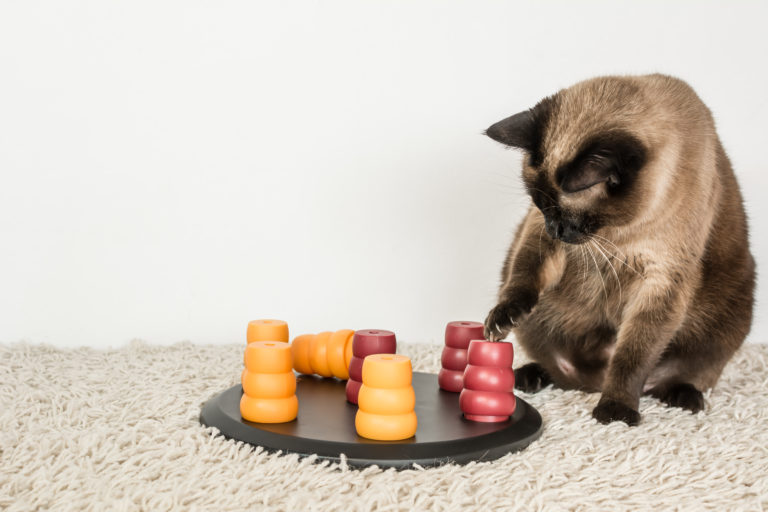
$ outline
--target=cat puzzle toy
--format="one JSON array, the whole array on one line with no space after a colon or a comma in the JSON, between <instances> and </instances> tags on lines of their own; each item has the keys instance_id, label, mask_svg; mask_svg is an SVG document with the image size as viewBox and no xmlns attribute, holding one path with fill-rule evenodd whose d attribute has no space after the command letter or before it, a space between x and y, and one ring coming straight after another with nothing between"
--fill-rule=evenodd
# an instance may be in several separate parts
<instances>
[{"instance_id":1,"label":"cat puzzle toy","mask_svg":"<svg viewBox=\"0 0 768 512\"><path fill-rule=\"evenodd\" d=\"M473 340L464 348L470 333L480 325L473 322L452 322L446 328L446 347L466 352L467 364L461 379L466 388L459 395L441 388L436 375L412 371L410 359L395 353L396 337L391 331L372 329L353 332L348 330L298 336L289 345L287 323L277 320L257 320L249 324L241 383L221 392L204 404L200 416L201 424L216 428L221 435L275 452L292 453L338 462L342 460L354 467L377 465L381 467L408 468L415 463L424 467L452 463L464 464L473 461L488 461L522 449L539 437L542 423L537 410L512 394L514 379L511 367L513 353L510 344ZM464 355L455 353L443 358L445 371L458 372Z\"/></svg>"}]
</instances>

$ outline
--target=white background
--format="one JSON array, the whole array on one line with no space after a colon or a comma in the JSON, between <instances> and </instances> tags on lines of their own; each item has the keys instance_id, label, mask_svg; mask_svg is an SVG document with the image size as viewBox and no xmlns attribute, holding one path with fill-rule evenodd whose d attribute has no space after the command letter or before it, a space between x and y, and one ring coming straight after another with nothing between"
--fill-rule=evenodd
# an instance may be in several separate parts
<instances>
[{"instance_id":1,"label":"white background","mask_svg":"<svg viewBox=\"0 0 768 512\"><path fill-rule=\"evenodd\" d=\"M440 343L447 320L482 319L493 304L503 254L528 200L519 184L519 156L480 135L487 126L574 82L599 74L661 72L678 75L693 85L712 110L742 186L751 220L752 248L760 268L768 265L765 151L768 83L766 71L768 3L682 2L372 2L80 1L26 1L0 3L0 342L30 341L64 345L118 346L136 337L153 343L242 341L248 319L274 317L288 320L293 334L345 328L389 328L403 341ZM768 292L760 286L751 341L768 341Z\"/></svg>"}]
</instances>

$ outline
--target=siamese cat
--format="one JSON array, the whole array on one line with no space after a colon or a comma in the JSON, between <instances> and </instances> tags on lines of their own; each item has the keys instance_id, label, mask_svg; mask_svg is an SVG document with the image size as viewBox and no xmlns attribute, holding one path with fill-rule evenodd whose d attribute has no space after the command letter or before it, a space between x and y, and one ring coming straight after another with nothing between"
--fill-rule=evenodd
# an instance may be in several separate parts
<instances>
[{"instance_id":1,"label":"siamese cat","mask_svg":"<svg viewBox=\"0 0 768 512\"><path fill-rule=\"evenodd\" d=\"M715 385L725 365L749 333L752 315L755 263L749 250L747 222L739 187L728 158L717 135L711 113L688 84L676 78L657 74L644 76L607 76L584 81L540 101L536 106L492 125L485 134L502 144L525 151L522 178L533 203L517 231L504 263L498 302L484 321L487 339L503 340L511 330L533 362L515 370L516 388L532 393L550 384L602 393L592 415L601 422L623 421L630 425L639 424L639 397L645 392L670 405L696 412L705 406L702 392Z\"/></svg>"}]
</instances>

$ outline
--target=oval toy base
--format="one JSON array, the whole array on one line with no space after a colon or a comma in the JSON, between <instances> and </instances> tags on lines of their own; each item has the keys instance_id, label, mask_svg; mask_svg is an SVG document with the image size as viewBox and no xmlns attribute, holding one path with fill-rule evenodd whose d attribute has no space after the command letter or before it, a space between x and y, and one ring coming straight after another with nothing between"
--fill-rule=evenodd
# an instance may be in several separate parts
<instances>
[{"instance_id":1,"label":"oval toy base","mask_svg":"<svg viewBox=\"0 0 768 512\"><path fill-rule=\"evenodd\" d=\"M418 417L418 429L414 437L401 441L375 441L362 438L355 431L356 406L346 401L345 382L334 379L303 375L298 376L296 395L299 401L298 417L292 422L276 424L257 424L242 419L239 408L243 388L239 384L219 394L207 402L202 408L200 420L203 425L217 428L223 436L262 447L271 452L280 451L304 456L317 455L318 459L339 462L341 454L345 454L347 463L354 467L376 466L403 469L411 467L414 463L424 467L449 463L464 464L474 461L489 461L523 449L540 436L542 428L542 418L532 406L518 398L515 412L507 421L491 423L470 421L464 417L459 407L457 394L438 389L437 375L413 372L413 385L416 396L415 411Z\"/></svg>"}]
</instances>

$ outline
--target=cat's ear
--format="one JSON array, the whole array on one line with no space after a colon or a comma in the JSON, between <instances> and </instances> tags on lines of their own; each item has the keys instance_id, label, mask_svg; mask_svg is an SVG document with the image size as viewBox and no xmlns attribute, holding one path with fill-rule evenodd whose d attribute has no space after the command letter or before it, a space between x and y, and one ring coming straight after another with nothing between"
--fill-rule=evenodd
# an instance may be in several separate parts
<instances>
[{"instance_id":1,"label":"cat's ear","mask_svg":"<svg viewBox=\"0 0 768 512\"><path fill-rule=\"evenodd\" d=\"M569 193L587 189L598 184L608 182L614 185L618 184L619 178L616 168L616 162L612 155L602 155L598 154L588 156L576 165L568 169L567 172L561 174L559 182L560 187L564 192Z\"/></svg>"},{"instance_id":2,"label":"cat's ear","mask_svg":"<svg viewBox=\"0 0 768 512\"><path fill-rule=\"evenodd\" d=\"M505 145L530 151L534 149L538 136L538 132L536 118L532 110L526 110L495 123L486 130L485 134L492 139Z\"/></svg>"}]
</instances>

